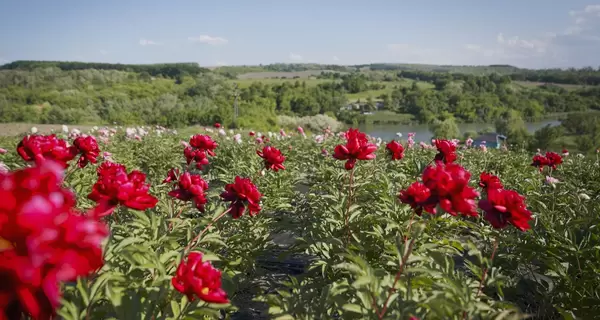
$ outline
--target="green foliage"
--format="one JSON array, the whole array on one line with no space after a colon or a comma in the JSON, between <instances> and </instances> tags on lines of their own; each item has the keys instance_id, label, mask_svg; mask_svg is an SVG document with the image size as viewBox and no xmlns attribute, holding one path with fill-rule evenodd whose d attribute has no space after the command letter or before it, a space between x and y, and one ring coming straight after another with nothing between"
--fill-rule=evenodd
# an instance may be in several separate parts
<instances>
[{"instance_id":1,"label":"green foliage","mask_svg":"<svg viewBox=\"0 0 600 320\"><path fill-rule=\"evenodd\" d=\"M512 145L517 146L523 147L527 147L529 142L530 137L528 132L525 126L525 122L521 116L517 111L513 110L509 110L503 114L501 118L496 121L496 132L503 135L507 136L507 142Z\"/></svg>"},{"instance_id":2,"label":"green foliage","mask_svg":"<svg viewBox=\"0 0 600 320\"><path fill-rule=\"evenodd\" d=\"M200 67L197 63L174 63L152 64L120 64L100 63L78 62L44 61L13 61L13 62L0 66L0 70L31 70L43 68L58 68L63 71L76 70L87 70L91 69L102 70L108 70L129 71L139 73L146 73L153 76L161 76L173 78L180 77L186 75L195 75L209 70Z\"/></svg>"},{"instance_id":3,"label":"green foliage","mask_svg":"<svg viewBox=\"0 0 600 320\"><path fill-rule=\"evenodd\" d=\"M523 71L507 66L493 66L483 73L468 67L446 68L386 65L390 68L380 68L376 65L342 67L305 64L229 67L217 68L213 73L192 63L145 65L132 65L68 62L17 61L0 67L0 121L67 124L155 124L172 127L195 125L210 125L215 121L238 127L277 129L276 116L283 115L303 117L330 114L348 124L370 121L368 117L362 117L361 113L383 109L403 116L410 115L410 121L431 124L443 113L452 114L458 122L494 122L510 110L517 111L524 120L534 120L558 113L569 113L597 109L600 104L600 89L592 87L566 89L555 85L527 86L516 75ZM592 84L596 71L585 70L565 71L539 71L539 78L550 73L560 78ZM235 120L233 109L236 93L239 111ZM348 109L349 101L356 101L358 108L353 111ZM233 84L239 82L239 88L235 89ZM593 143L593 136L585 138Z\"/></svg>"},{"instance_id":4,"label":"green foliage","mask_svg":"<svg viewBox=\"0 0 600 320\"><path fill-rule=\"evenodd\" d=\"M330 138L322 144L296 136L271 142L287 156L284 171L261 174L263 163L255 154L256 145L244 136L240 144L221 136L215 136L219 146L202 175L210 184L206 214L202 214L190 205L167 197L170 188L160 183L169 168L185 166L179 141L189 136L158 135L153 131L141 141L127 140L121 129L109 144L100 144L101 149L112 153L115 161L145 172L152 186L151 193L161 200L155 209L142 212L121 208L108 221L112 235L105 245L107 263L96 275L64 285L65 292L60 316L66 319L199 319L227 317L259 308L279 319L407 319L411 316L427 319L523 319L527 313L535 319L592 319L598 314L600 281L597 275L600 262L600 237L598 233L600 202L600 164L596 157L570 156L551 174L561 182L554 185L544 185L544 176L529 165L532 154L521 151L459 149L459 162L472 173L471 184L476 185L479 172L486 171L499 175L506 187L523 194L534 217L531 231L495 230L481 217L464 219L442 214L414 216L409 207L398 202L398 191L412 183L435 154L435 150L408 149L404 160L391 162L382 147L373 161L359 161L354 172L352 190L349 194L349 175L340 161L321 155L322 147L330 151L342 140ZM232 305L212 305L196 301L190 302L171 287L170 281L185 244L225 209L218 196L225 183L230 183L236 175L252 177L264 197L260 215L233 220L227 216L214 224L193 249L203 251L223 273L223 285L232 300ZM93 204L85 198L96 178L95 167L89 167L71 172L66 182L77 194L80 208L88 208ZM24 165L14 150L19 138L0 138L0 146L10 150L0 158L11 170ZM478 289L485 267L490 270L480 293ZM493 262L490 257L494 240L500 242ZM265 302L257 307L253 299ZM347 215L349 228L344 227Z\"/></svg>"},{"instance_id":5,"label":"green foliage","mask_svg":"<svg viewBox=\"0 0 600 320\"><path fill-rule=\"evenodd\" d=\"M456 122L453 117L448 117L442 121L438 120L435 120L431 127L431 131L433 132L433 137L438 138L454 139L460 137L460 131Z\"/></svg>"}]
</instances>

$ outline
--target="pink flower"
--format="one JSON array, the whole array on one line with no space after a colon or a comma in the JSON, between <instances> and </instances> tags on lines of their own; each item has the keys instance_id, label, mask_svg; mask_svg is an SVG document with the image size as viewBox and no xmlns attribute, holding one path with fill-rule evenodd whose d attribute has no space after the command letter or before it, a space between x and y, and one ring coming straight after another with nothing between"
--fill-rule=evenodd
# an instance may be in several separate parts
<instances>
[{"instance_id":1,"label":"pink flower","mask_svg":"<svg viewBox=\"0 0 600 320\"><path fill-rule=\"evenodd\" d=\"M559 180L555 178L550 176L546 176L544 182L549 185L553 185L560 182Z\"/></svg>"},{"instance_id":2,"label":"pink flower","mask_svg":"<svg viewBox=\"0 0 600 320\"><path fill-rule=\"evenodd\" d=\"M473 139L469 137L466 141L466 145L467 147L471 147L473 143L474 140Z\"/></svg>"}]
</instances>

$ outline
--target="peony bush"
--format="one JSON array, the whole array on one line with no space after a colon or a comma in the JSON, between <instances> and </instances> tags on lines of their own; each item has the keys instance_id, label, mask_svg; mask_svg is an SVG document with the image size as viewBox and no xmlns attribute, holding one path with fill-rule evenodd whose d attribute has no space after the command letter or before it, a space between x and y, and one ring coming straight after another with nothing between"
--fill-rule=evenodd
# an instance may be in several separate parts
<instances>
[{"instance_id":1,"label":"peony bush","mask_svg":"<svg viewBox=\"0 0 600 320\"><path fill-rule=\"evenodd\" d=\"M287 133L230 132L217 124L188 138L163 128L98 128L86 133L31 134L0 139L0 311L0 319L212 319L240 318L323 319L592 319L600 310L598 267L600 263L600 198L600 164L599 159L571 156L568 151L531 154L520 151L485 149L451 140L437 140L416 146L410 132L407 141L380 142L355 129L335 134L328 128L308 139L302 127Z\"/></svg>"}]
</instances>

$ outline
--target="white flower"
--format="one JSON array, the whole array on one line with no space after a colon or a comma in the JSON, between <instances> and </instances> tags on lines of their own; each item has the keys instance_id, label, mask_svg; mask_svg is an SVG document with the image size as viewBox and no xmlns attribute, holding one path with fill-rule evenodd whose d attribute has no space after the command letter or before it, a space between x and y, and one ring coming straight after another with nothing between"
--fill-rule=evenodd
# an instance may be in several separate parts
<instances>
[{"instance_id":1,"label":"white flower","mask_svg":"<svg viewBox=\"0 0 600 320\"><path fill-rule=\"evenodd\" d=\"M230 129L229 132L229 134L234 135L234 130Z\"/></svg>"},{"instance_id":2,"label":"white flower","mask_svg":"<svg viewBox=\"0 0 600 320\"><path fill-rule=\"evenodd\" d=\"M62 129L63 133L68 134L69 132L68 126L64 125L62 125Z\"/></svg>"},{"instance_id":3,"label":"white flower","mask_svg":"<svg viewBox=\"0 0 600 320\"><path fill-rule=\"evenodd\" d=\"M38 132L38 128L36 127L32 127L31 129L31 133L35 134L36 133Z\"/></svg>"},{"instance_id":4,"label":"white flower","mask_svg":"<svg viewBox=\"0 0 600 320\"><path fill-rule=\"evenodd\" d=\"M99 130L98 129L97 125L96 127L95 125L92 129L95 131Z\"/></svg>"},{"instance_id":5,"label":"white flower","mask_svg":"<svg viewBox=\"0 0 600 320\"><path fill-rule=\"evenodd\" d=\"M0 173L7 173L9 172L9 168L2 162L0 162Z\"/></svg>"},{"instance_id":6,"label":"white flower","mask_svg":"<svg viewBox=\"0 0 600 320\"><path fill-rule=\"evenodd\" d=\"M576 155L578 156L576 157L580 158L584 158L586 157L582 154L580 153Z\"/></svg>"},{"instance_id":7,"label":"white flower","mask_svg":"<svg viewBox=\"0 0 600 320\"><path fill-rule=\"evenodd\" d=\"M129 137L130 136L136 135L137 131L135 128L126 128L126 133Z\"/></svg>"},{"instance_id":8,"label":"white flower","mask_svg":"<svg viewBox=\"0 0 600 320\"><path fill-rule=\"evenodd\" d=\"M234 141L238 143L242 143L241 136L241 134L237 133L239 134L235 134L233 137Z\"/></svg>"},{"instance_id":9,"label":"white flower","mask_svg":"<svg viewBox=\"0 0 600 320\"><path fill-rule=\"evenodd\" d=\"M578 195L579 198L583 200L590 200L590 196L584 193L582 193Z\"/></svg>"},{"instance_id":10,"label":"white flower","mask_svg":"<svg viewBox=\"0 0 600 320\"><path fill-rule=\"evenodd\" d=\"M227 135L225 130L223 129L219 129L218 133L223 136L226 136Z\"/></svg>"},{"instance_id":11,"label":"white flower","mask_svg":"<svg viewBox=\"0 0 600 320\"><path fill-rule=\"evenodd\" d=\"M403 136L401 132L397 132L396 135L397 137L401 138Z\"/></svg>"},{"instance_id":12,"label":"white flower","mask_svg":"<svg viewBox=\"0 0 600 320\"><path fill-rule=\"evenodd\" d=\"M322 135L316 135L314 138L316 143L322 143L324 140L324 136Z\"/></svg>"}]
</instances>

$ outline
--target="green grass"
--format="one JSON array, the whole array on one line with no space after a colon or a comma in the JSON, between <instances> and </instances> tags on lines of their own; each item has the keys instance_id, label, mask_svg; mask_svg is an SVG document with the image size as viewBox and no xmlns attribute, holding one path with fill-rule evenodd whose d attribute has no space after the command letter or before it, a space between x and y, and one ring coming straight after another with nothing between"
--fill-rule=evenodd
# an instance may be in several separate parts
<instances>
[{"instance_id":1,"label":"green grass","mask_svg":"<svg viewBox=\"0 0 600 320\"><path fill-rule=\"evenodd\" d=\"M395 87L411 87L414 81L415 80L404 79L400 79L402 80L391 82L378 82L386 84L386 88L377 90L370 90L362 92L351 94L346 94L349 102L357 102L360 98L361 102L362 102L371 97L376 100L379 100L378 97L383 94L391 94ZM427 82L422 81L418 81L417 86L422 89L431 89L435 86Z\"/></svg>"},{"instance_id":2,"label":"green grass","mask_svg":"<svg viewBox=\"0 0 600 320\"><path fill-rule=\"evenodd\" d=\"M588 87L592 87L591 86L572 84L563 84L547 83L541 82L521 81L514 81L514 83L522 87L527 88L529 89L538 87L547 84L560 87L569 90L573 90L580 89Z\"/></svg>"},{"instance_id":3,"label":"green grass","mask_svg":"<svg viewBox=\"0 0 600 320\"><path fill-rule=\"evenodd\" d=\"M250 87L251 83L260 82L264 84L272 85L281 84L285 82L289 83L293 85L297 80L301 83L305 81L307 86L312 87L316 86L321 83L324 83L330 81L325 79L275 79L268 78L264 79L244 79L228 80L228 82L233 83L237 83L240 88L245 88Z\"/></svg>"},{"instance_id":4,"label":"green grass","mask_svg":"<svg viewBox=\"0 0 600 320\"><path fill-rule=\"evenodd\" d=\"M292 79L296 77L302 79L306 79L320 75L323 72L334 72L329 70L306 70L308 71L286 72L263 71L243 73L237 76L238 79L256 79L254 80L263 79L269 79L277 77L278 78L288 78Z\"/></svg>"},{"instance_id":5,"label":"green grass","mask_svg":"<svg viewBox=\"0 0 600 320\"><path fill-rule=\"evenodd\" d=\"M269 85L281 84L285 82L294 85L298 80L300 83L305 82L308 87L313 87L319 84L333 81L328 79L302 78L295 79L291 78L241 78L233 80L227 80L231 83L237 83L240 88L248 88L252 83L259 82ZM373 83L382 83L386 85L385 89L372 90L356 93L346 94L349 102L355 102L359 100L363 101L370 97L377 100L380 95L385 94L390 94L397 87L410 87L415 81L408 79L403 79L393 82L370 82ZM430 89L434 87L431 83L420 81L416 84L423 89Z\"/></svg>"}]
</instances>

